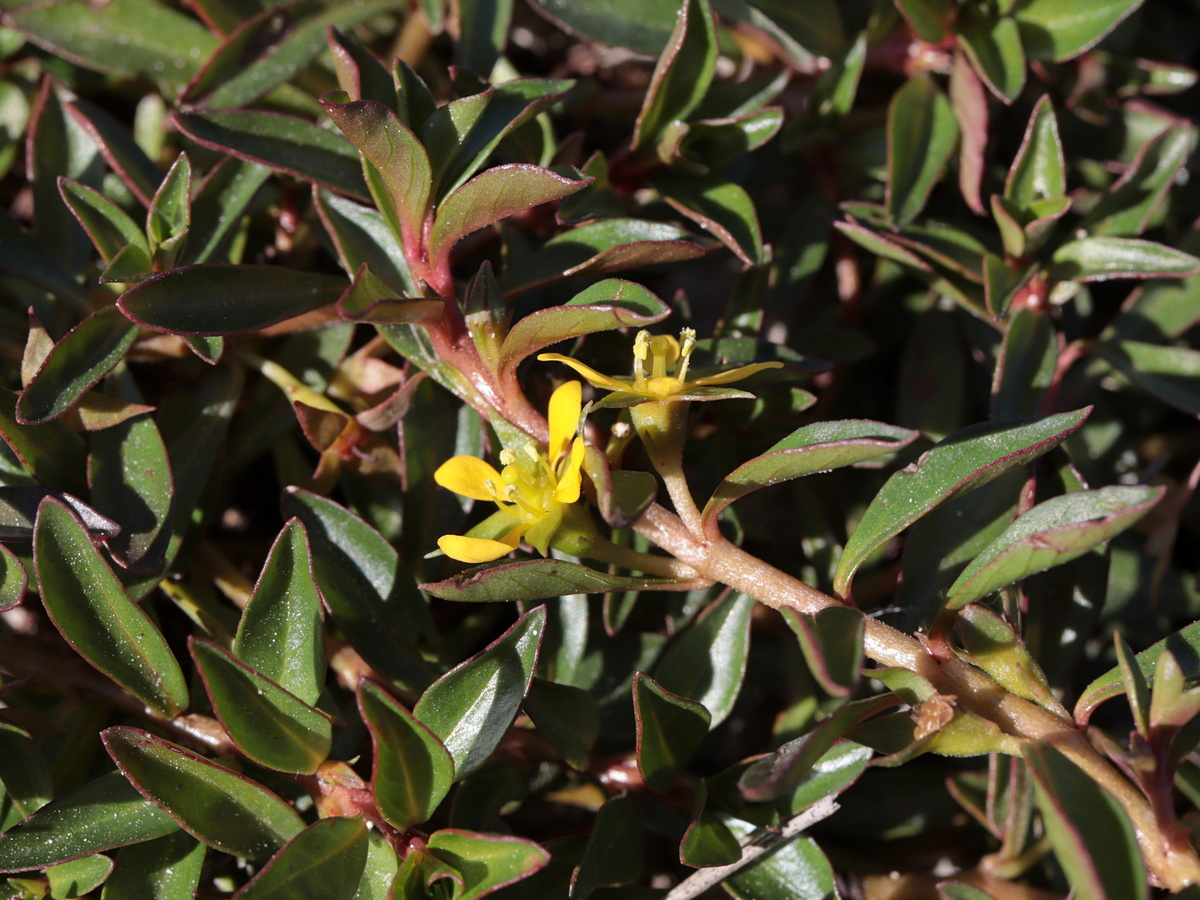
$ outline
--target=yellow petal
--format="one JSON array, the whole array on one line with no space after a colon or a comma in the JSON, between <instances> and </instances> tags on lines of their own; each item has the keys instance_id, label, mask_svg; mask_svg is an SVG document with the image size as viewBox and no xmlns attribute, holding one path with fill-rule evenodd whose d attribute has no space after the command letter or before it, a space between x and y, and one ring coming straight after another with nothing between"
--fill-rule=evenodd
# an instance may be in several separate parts
<instances>
[{"instance_id":1,"label":"yellow petal","mask_svg":"<svg viewBox=\"0 0 1200 900\"><path fill-rule=\"evenodd\" d=\"M456 535L446 535L438 538L438 546L446 555L458 561L475 564L493 561L510 553L516 547L500 541Z\"/></svg>"},{"instance_id":2,"label":"yellow petal","mask_svg":"<svg viewBox=\"0 0 1200 900\"><path fill-rule=\"evenodd\" d=\"M541 518L526 531L524 536L526 541L537 549L543 556L547 554L549 542L561 524L564 513L564 505L557 503L551 503L546 515Z\"/></svg>"},{"instance_id":3,"label":"yellow petal","mask_svg":"<svg viewBox=\"0 0 1200 900\"><path fill-rule=\"evenodd\" d=\"M725 384L741 380L766 369L783 368L783 362L766 362L739 367L725 372L688 381L691 385L707 386Z\"/></svg>"},{"instance_id":4,"label":"yellow petal","mask_svg":"<svg viewBox=\"0 0 1200 900\"><path fill-rule=\"evenodd\" d=\"M578 500L581 488L581 468L585 452L583 438L576 437L570 448L570 457L561 475L558 479L554 497L558 502L566 504L572 503Z\"/></svg>"},{"instance_id":5,"label":"yellow petal","mask_svg":"<svg viewBox=\"0 0 1200 900\"><path fill-rule=\"evenodd\" d=\"M612 391L624 391L629 390L629 383L617 379L603 374L580 362L570 357L555 353L544 353L538 355L537 359L541 361L557 361L569 366L582 376L595 387Z\"/></svg>"},{"instance_id":6,"label":"yellow petal","mask_svg":"<svg viewBox=\"0 0 1200 900\"><path fill-rule=\"evenodd\" d=\"M548 451L548 457L551 465L555 465L565 451L576 434L581 410L581 398L582 390L581 383L577 381L563 383L555 390L550 400L548 415L550 435Z\"/></svg>"},{"instance_id":7,"label":"yellow petal","mask_svg":"<svg viewBox=\"0 0 1200 900\"><path fill-rule=\"evenodd\" d=\"M484 484L489 480L495 485L501 485L501 476L490 464L483 460L472 456L460 455L452 458L441 465L434 474L435 481L439 485L461 495L480 500L493 500L493 495Z\"/></svg>"}]
</instances>

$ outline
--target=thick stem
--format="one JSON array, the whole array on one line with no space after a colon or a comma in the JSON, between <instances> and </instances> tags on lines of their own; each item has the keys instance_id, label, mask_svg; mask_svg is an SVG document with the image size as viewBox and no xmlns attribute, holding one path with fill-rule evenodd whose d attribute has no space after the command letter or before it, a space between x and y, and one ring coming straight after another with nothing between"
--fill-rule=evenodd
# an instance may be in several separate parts
<instances>
[{"instance_id":1,"label":"thick stem","mask_svg":"<svg viewBox=\"0 0 1200 900\"><path fill-rule=\"evenodd\" d=\"M875 619L865 620L864 653L883 666L903 668L923 676L944 696L953 697L961 708L993 722L1010 735L1033 742L1049 741L1113 796L1130 817L1147 865L1162 882L1175 892L1200 880L1200 859L1182 836L1164 834L1146 797L1095 750L1074 722L1007 692L983 672L954 657L939 661L918 640ZM680 519L656 503L634 525L638 532L697 571L699 575L735 588L774 608L789 608L808 614L843 603L743 551L724 539L696 541Z\"/></svg>"}]
</instances>

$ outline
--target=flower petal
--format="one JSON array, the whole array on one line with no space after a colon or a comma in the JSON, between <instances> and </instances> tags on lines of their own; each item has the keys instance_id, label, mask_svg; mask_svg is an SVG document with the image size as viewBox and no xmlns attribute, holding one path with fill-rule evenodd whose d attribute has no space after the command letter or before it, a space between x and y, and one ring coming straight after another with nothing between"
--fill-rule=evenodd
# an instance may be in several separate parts
<instances>
[{"instance_id":1,"label":"flower petal","mask_svg":"<svg viewBox=\"0 0 1200 900\"><path fill-rule=\"evenodd\" d=\"M532 525L525 533L525 540L543 555L547 555L549 543L562 522L564 511L563 504L551 502L545 515Z\"/></svg>"},{"instance_id":2,"label":"flower petal","mask_svg":"<svg viewBox=\"0 0 1200 900\"><path fill-rule=\"evenodd\" d=\"M485 461L473 456L460 455L447 460L433 473L437 484L461 495L480 500L493 500L493 495L486 485L489 480L495 485L501 485L501 477L494 467Z\"/></svg>"},{"instance_id":3,"label":"flower petal","mask_svg":"<svg viewBox=\"0 0 1200 900\"><path fill-rule=\"evenodd\" d=\"M475 564L493 561L510 553L516 547L500 541L456 535L444 535L438 539L438 546L446 555L458 561Z\"/></svg>"},{"instance_id":4,"label":"flower petal","mask_svg":"<svg viewBox=\"0 0 1200 900\"><path fill-rule=\"evenodd\" d=\"M573 503L579 499L581 488L581 468L585 451L584 441L581 437L576 437L570 448L570 456L562 473L558 479L553 499L565 504Z\"/></svg>"},{"instance_id":5,"label":"flower petal","mask_svg":"<svg viewBox=\"0 0 1200 900\"><path fill-rule=\"evenodd\" d=\"M548 415L550 434L548 452L549 461L553 467L566 450L577 433L581 409L582 384L577 381L570 381L559 386L554 392L550 400Z\"/></svg>"},{"instance_id":6,"label":"flower petal","mask_svg":"<svg viewBox=\"0 0 1200 900\"><path fill-rule=\"evenodd\" d=\"M630 389L629 383L603 374L580 362L570 357L555 353L543 353L538 355L537 359L541 361L557 361L569 366L582 376L595 387L612 391L626 391Z\"/></svg>"},{"instance_id":7,"label":"flower petal","mask_svg":"<svg viewBox=\"0 0 1200 900\"><path fill-rule=\"evenodd\" d=\"M741 380L766 369L783 368L783 363L775 361L748 365L740 367L721 373L696 379L690 379L688 384L703 386L725 384Z\"/></svg>"}]
</instances>

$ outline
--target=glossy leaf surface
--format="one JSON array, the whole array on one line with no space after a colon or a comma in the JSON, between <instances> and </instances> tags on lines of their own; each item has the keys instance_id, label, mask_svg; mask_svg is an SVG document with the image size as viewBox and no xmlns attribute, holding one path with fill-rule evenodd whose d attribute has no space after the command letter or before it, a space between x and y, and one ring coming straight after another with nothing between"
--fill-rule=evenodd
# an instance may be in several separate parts
<instances>
[{"instance_id":1,"label":"glossy leaf surface","mask_svg":"<svg viewBox=\"0 0 1200 900\"><path fill-rule=\"evenodd\" d=\"M611 575L565 560L545 559L513 562L468 571L440 582L422 584L421 589L441 599L470 602L492 602L546 599L567 594L601 592L611 590L629 590L666 583L661 579Z\"/></svg>"},{"instance_id":2,"label":"glossy leaf surface","mask_svg":"<svg viewBox=\"0 0 1200 900\"><path fill-rule=\"evenodd\" d=\"M919 74L910 79L896 94L889 107L888 122L888 175L887 212L897 226L902 226L911 222L923 208L930 191L938 179L955 146L958 136L958 127L949 101L930 76Z\"/></svg>"},{"instance_id":3,"label":"glossy leaf surface","mask_svg":"<svg viewBox=\"0 0 1200 900\"><path fill-rule=\"evenodd\" d=\"M105 884L103 900L190 900L198 887L205 856L205 847L184 831L177 830L172 834L124 848L116 855L114 869Z\"/></svg>"},{"instance_id":4,"label":"glossy leaf surface","mask_svg":"<svg viewBox=\"0 0 1200 900\"><path fill-rule=\"evenodd\" d=\"M633 682L634 709L637 726L637 765L650 789L659 793L670 791L676 777L688 763L708 732L711 718L707 710L700 704L666 690L644 673L638 673Z\"/></svg>"},{"instance_id":5,"label":"glossy leaf surface","mask_svg":"<svg viewBox=\"0 0 1200 900\"><path fill-rule=\"evenodd\" d=\"M1078 7L1066 0L1023 0L1013 4L1013 14L1021 28L1022 39L1029 54L1033 58L1059 61L1072 58L1095 44L1141 4L1142 0L1096 0L1085 7Z\"/></svg>"},{"instance_id":6,"label":"glossy leaf surface","mask_svg":"<svg viewBox=\"0 0 1200 900\"><path fill-rule=\"evenodd\" d=\"M288 898L304 897L310 900L352 900L359 884L367 858L368 832L363 818L330 817L321 819L290 840L255 876L249 883L234 895L239 900L284 900Z\"/></svg>"},{"instance_id":7,"label":"glossy leaf surface","mask_svg":"<svg viewBox=\"0 0 1200 900\"><path fill-rule=\"evenodd\" d=\"M454 829L444 829L433 833L428 842L429 851L438 859L461 875L463 886L457 900L473 900L535 873L549 862L549 854L533 842L514 837L473 833Z\"/></svg>"},{"instance_id":8,"label":"glossy leaf surface","mask_svg":"<svg viewBox=\"0 0 1200 900\"><path fill-rule=\"evenodd\" d=\"M701 101L712 79L717 55L717 44L712 13L707 0L685 0L676 19L674 30L657 64L645 101L634 128L633 146L635 150L641 149L657 139L668 124L676 120L685 120Z\"/></svg>"}]
</instances>

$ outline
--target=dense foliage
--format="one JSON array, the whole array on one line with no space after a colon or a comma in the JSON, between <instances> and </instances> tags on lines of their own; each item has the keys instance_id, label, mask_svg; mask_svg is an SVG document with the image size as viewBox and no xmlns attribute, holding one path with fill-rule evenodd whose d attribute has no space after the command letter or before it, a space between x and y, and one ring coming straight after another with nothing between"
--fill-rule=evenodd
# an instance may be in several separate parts
<instances>
[{"instance_id":1,"label":"dense foliage","mask_svg":"<svg viewBox=\"0 0 1200 900\"><path fill-rule=\"evenodd\" d=\"M0 841L0 898L438 900L545 898L1074 898L1136 900L1167 891L1200 897L1200 591L1196 586L1200 363L1200 194L1187 176L1195 154L1199 7L1168 0L334 0L0 0Z\"/></svg>"}]
</instances>

